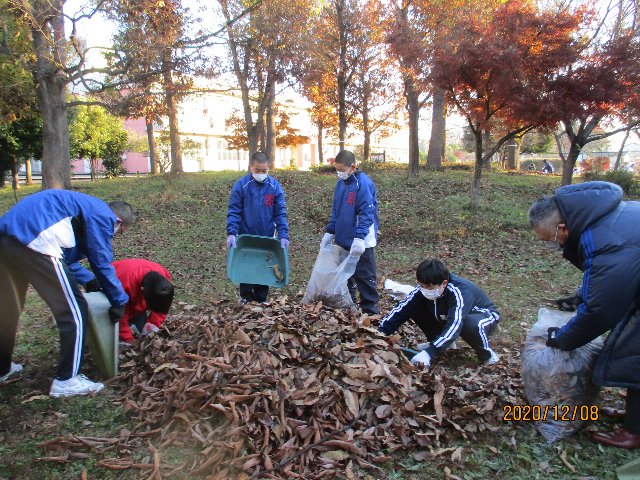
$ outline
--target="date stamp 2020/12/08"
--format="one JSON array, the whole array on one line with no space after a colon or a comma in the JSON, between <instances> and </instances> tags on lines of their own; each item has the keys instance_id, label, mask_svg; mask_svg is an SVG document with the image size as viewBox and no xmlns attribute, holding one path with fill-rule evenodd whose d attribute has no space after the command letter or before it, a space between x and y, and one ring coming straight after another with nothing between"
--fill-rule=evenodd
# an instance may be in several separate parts
<instances>
[{"instance_id":1,"label":"date stamp 2020/12/08","mask_svg":"<svg viewBox=\"0 0 640 480\"><path fill-rule=\"evenodd\" d=\"M551 420L556 421L596 421L599 417L599 407L596 405L503 405L503 421L508 422L543 421Z\"/></svg>"}]
</instances>

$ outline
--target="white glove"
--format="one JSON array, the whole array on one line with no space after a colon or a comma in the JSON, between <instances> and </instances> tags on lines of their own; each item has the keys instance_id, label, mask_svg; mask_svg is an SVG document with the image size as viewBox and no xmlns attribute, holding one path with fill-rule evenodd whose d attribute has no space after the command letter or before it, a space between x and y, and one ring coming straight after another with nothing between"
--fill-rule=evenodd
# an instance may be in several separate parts
<instances>
[{"instance_id":1,"label":"white glove","mask_svg":"<svg viewBox=\"0 0 640 480\"><path fill-rule=\"evenodd\" d=\"M364 253L365 249L364 239L354 238L350 251L350 255L356 256L360 256Z\"/></svg>"},{"instance_id":2,"label":"white glove","mask_svg":"<svg viewBox=\"0 0 640 480\"><path fill-rule=\"evenodd\" d=\"M423 350L417 354L411 359L411 363L415 365L422 364L427 369L430 365L431 358L430 356L426 350Z\"/></svg>"},{"instance_id":3,"label":"white glove","mask_svg":"<svg viewBox=\"0 0 640 480\"><path fill-rule=\"evenodd\" d=\"M142 338L143 337L159 331L159 329L156 325L146 322L141 333Z\"/></svg>"},{"instance_id":4,"label":"white glove","mask_svg":"<svg viewBox=\"0 0 640 480\"><path fill-rule=\"evenodd\" d=\"M228 235L227 242L226 241L227 248L236 248L236 236L234 235Z\"/></svg>"},{"instance_id":5,"label":"white glove","mask_svg":"<svg viewBox=\"0 0 640 480\"><path fill-rule=\"evenodd\" d=\"M323 248L330 244L333 240L334 239L334 235L329 233L325 233L322 239L320 246L320 248Z\"/></svg>"}]
</instances>

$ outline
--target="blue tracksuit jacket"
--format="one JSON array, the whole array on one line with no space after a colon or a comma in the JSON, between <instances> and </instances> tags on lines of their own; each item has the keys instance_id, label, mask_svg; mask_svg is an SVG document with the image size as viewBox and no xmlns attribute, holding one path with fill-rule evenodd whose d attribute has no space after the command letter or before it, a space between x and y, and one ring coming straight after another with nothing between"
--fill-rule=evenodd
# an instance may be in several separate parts
<instances>
[{"instance_id":1,"label":"blue tracksuit jacket","mask_svg":"<svg viewBox=\"0 0 640 480\"><path fill-rule=\"evenodd\" d=\"M561 187L555 191L557 201L570 233L567 241L563 247L563 256L584 272L581 295L583 303L579 305L575 316L557 333L557 339L564 349L570 350L585 344L610 329L623 318L633 301L640 292L640 202L622 202L622 190L616 185L605 182L588 182Z\"/></svg>"},{"instance_id":2,"label":"blue tracksuit jacket","mask_svg":"<svg viewBox=\"0 0 640 480\"><path fill-rule=\"evenodd\" d=\"M127 303L128 297L117 278L112 263L113 259L112 244L117 217L105 202L97 198L77 192L66 190L45 190L31 195L23 199L0 218L0 234L12 237L29 248L42 254L63 259L75 275L79 266L76 262L86 257L95 275L112 305L123 305ZM83 284L83 278L77 278L78 282Z\"/></svg>"},{"instance_id":3,"label":"blue tracksuit jacket","mask_svg":"<svg viewBox=\"0 0 640 480\"><path fill-rule=\"evenodd\" d=\"M250 173L241 178L233 185L230 196L227 219L227 234L232 235L249 234L273 237L277 229L278 239L288 238L288 225L286 215L286 207L284 191L279 183L274 177L270 176L262 183L256 181Z\"/></svg>"},{"instance_id":4,"label":"blue tracksuit jacket","mask_svg":"<svg viewBox=\"0 0 640 480\"><path fill-rule=\"evenodd\" d=\"M338 180L335 189L330 219L325 232L335 235L335 243L348 250L350 249L354 238L364 239L366 248L375 247L377 243L378 219L378 206L376 189L372 180L364 173L360 171L356 171L345 180Z\"/></svg>"}]
</instances>

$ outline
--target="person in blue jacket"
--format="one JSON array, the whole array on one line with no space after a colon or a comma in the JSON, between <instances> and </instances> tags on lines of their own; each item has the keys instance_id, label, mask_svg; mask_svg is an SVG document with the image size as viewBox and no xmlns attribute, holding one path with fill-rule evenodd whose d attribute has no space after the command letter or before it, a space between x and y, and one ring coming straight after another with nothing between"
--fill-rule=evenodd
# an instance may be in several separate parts
<instances>
[{"instance_id":1,"label":"person in blue jacket","mask_svg":"<svg viewBox=\"0 0 640 480\"><path fill-rule=\"evenodd\" d=\"M108 204L98 198L68 190L44 190L24 198L0 218L0 383L22 370L22 365L11 362L19 317L23 308L28 285L31 284L52 310L60 334L60 349L57 373L50 390L50 396L54 397L97 393L105 387L102 383L93 382L80 373L85 342L88 310L87 303L78 286L78 281L68 266L81 258L87 258L93 272L100 282L111 304L109 315L115 324L123 315L128 298L116 276L113 266L112 239L118 232L122 232L135 220L131 206L121 200Z\"/></svg>"},{"instance_id":2,"label":"person in blue jacket","mask_svg":"<svg viewBox=\"0 0 640 480\"><path fill-rule=\"evenodd\" d=\"M528 214L530 224L540 240L556 243L562 247L563 256L583 272L581 292L577 297L579 304L573 317L560 329L550 329L547 346L569 351L584 345L608 331L610 332L596 361L592 375L594 383L603 386L627 388L626 413L622 428L612 433L592 433L592 439L599 443L622 448L640 448L640 202L622 200L623 194L620 187L609 182L595 181L559 187L553 196L546 196L533 203Z\"/></svg>"},{"instance_id":3,"label":"person in blue jacket","mask_svg":"<svg viewBox=\"0 0 640 480\"><path fill-rule=\"evenodd\" d=\"M376 264L374 248L377 244L378 224L378 205L376 188L372 180L363 172L357 170L355 155L347 150L342 150L335 158L334 165L339 179L335 187L330 219L319 248L324 247L333 241L342 248L349 250L350 254L360 257L354 274L349 280L348 284L352 299L356 302L356 288L360 295L360 307L364 313L379 314L377 305L379 298L376 276Z\"/></svg>"},{"instance_id":4,"label":"person in blue jacket","mask_svg":"<svg viewBox=\"0 0 640 480\"><path fill-rule=\"evenodd\" d=\"M444 263L436 259L428 259L420 263L416 270L418 286L401 302L384 317L379 326L379 330L386 335L394 334L406 321L411 320L423 331L429 343L419 344L417 348L420 352L411 359L412 363L429 367L439 354L448 348L459 336L475 350L480 361L486 364L496 364L500 357L490 348L489 337L494 331L499 321L500 316L495 306L482 289L470 281L450 272Z\"/></svg>"},{"instance_id":5,"label":"person in blue jacket","mask_svg":"<svg viewBox=\"0 0 640 480\"><path fill-rule=\"evenodd\" d=\"M236 236L245 234L273 237L276 233L283 249L288 249L289 243L285 196L283 189L277 180L268 174L270 164L268 156L262 152L255 152L250 161L250 172L235 183L232 188L228 207L227 222L227 248L236 248ZM268 299L269 287L264 285L240 283L239 288L242 305L254 301L259 303L266 304Z\"/></svg>"}]
</instances>

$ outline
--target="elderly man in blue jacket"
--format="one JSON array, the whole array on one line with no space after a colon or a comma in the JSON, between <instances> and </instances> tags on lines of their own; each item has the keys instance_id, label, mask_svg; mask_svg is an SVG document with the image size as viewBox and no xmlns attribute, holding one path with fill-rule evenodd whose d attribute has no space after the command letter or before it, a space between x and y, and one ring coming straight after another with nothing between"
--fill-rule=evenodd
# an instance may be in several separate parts
<instances>
[{"instance_id":1,"label":"elderly man in blue jacket","mask_svg":"<svg viewBox=\"0 0 640 480\"><path fill-rule=\"evenodd\" d=\"M376 188L372 180L364 173L357 169L354 153L344 149L335 157L335 164L338 180L335 188L330 219L320 246L322 248L333 241L342 248L349 250L351 254L360 257L354 274L349 281L349 290L355 303L356 288L360 294L360 307L364 313L373 314L380 313L377 305L379 298L376 286L376 264L374 248L377 244L378 222L378 205Z\"/></svg>"},{"instance_id":2,"label":"elderly man in blue jacket","mask_svg":"<svg viewBox=\"0 0 640 480\"><path fill-rule=\"evenodd\" d=\"M85 256L111 304L109 312L112 322L117 323L123 315L128 298L116 276L113 266L112 240L114 235L125 230L134 220L133 211L127 203L119 201L108 204L92 196L68 190L45 190L26 197L0 218L0 383L22 370L22 365L11 362L19 317L23 308L27 288L30 283L52 310L60 335L60 352L57 374L51 386L50 397L94 394L104 388L103 384L91 381L80 373L84 348L88 309L86 301L79 288L77 279L68 266Z\"/></svg>"},{"instance_id":3,"label":"elderly man in blue jacket","mask_svg":"<svg viewBox=\"0 0 640 480\"><path fill-rule=\"evenodd\" d=\"M555 242L562 247L563 256L583 272L582 288L579 296L580 302L573 318L560 329L550 329L547 346L564 350L573 350L610 331L603 348L596 361L592 378L597 385L627 388L626 411L622 428L612 433L594 433L591 438L598 443L628 449L640 448L640 202L622 201L622 190L617 185L607 182L595 181L561 187L555 191L555 195L541 198L532 205L529 211L529 222L540 240Z\"/></svg>"},{"instance_id":4,"label":"elderly man in blue jacket","mask_svg":"<svg viewBox=\"0 0 640 480\"><path fill-rule=\"evenodd\" d=\"M267 155L262 152L255 152L250 161L250 172L235 183L232 188L228 207L227 224L227 248L236 248L236 235L247 234L273 237L277 233L282 249L287 249L289 245L288 233L289 227L287 222L285 196L283 189L277 180L273 177L268 175L270 163ZM256 284L246 284L241 283L239 287L242 305L252 301L266 304L269 290L268 286Z\"/></svg>"}]
</instances>

